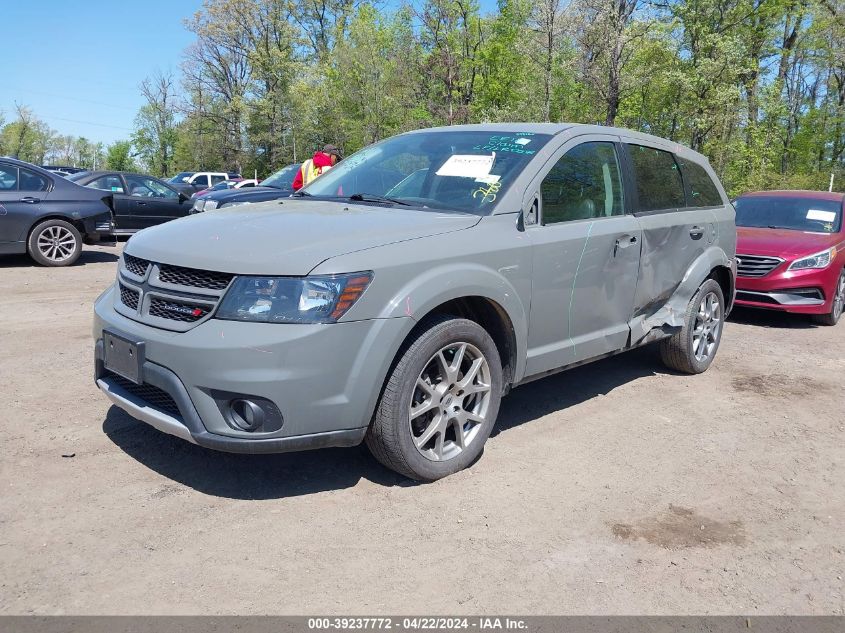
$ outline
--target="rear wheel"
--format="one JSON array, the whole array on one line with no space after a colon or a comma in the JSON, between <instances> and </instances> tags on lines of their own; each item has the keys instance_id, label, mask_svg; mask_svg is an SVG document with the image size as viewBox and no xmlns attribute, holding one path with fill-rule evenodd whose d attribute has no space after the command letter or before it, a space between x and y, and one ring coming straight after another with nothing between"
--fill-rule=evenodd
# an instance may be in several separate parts
<instances>
[{"instance_id":1,"label":"rear wheel","mask_svg":"<svg viewBox=\"0 0 845 633\"><path fill-rule=\"evenodd\" d=\"M28 252L31 258L43 266L65 266L73 264L80 256L82 248L82 239L78 230L71 223L58 219L51 219L38 224L32 231L28 240Z\"/></svg>"},{"instance_id":2,"label":"rear wheel","mask_svg":"<svg viewBox=\"0 0 845 633\"><path fill-rule=\"evenodd\" d=\"M451 317L441 317L432 321L405 350L388 378L372 423L366 437L366 442L373 455L386 466L410 478L422 481L432 481L462 470L473 462L481 453L497 416L502 392L502 368L497 349L490 335L474 321Z\"/></svg>"},{"instance_id":3,"label":"rear wheel","mask_svg":"<svg viewBox=\"0 0 845 633\"><path fill-rule=\"evenodd\" d=\"M697 374L706 371L714 359L720 343L725 318L724 299L721 287L714 279L707 279L700 287L689 303L685 315L684 324L681 331L662 341L660 345L661 358L668 367L684 373Z\"/></svg>"},{"instance_id":4,"label":"rear wheel","mask_svg":"<svg viewBox=\"0 0 845 633\"><path fill-rule=\"evenodd\" d=\"M838 279L834 292L834 296L830 313L819 315L814 315L814 320L818 323L828 326L833 326L837 324L841 317L845 306L845 270L843 270Z\"/></svg>"}]
</instances>

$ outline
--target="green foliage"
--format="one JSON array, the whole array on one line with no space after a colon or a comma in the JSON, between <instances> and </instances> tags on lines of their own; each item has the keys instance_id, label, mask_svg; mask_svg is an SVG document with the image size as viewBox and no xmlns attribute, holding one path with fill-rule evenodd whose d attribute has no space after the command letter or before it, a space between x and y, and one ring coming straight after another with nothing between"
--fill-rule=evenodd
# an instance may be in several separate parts
<instances>
[{"instance_id":1,"label":"green foliage","mask_svg":"<svg viewBox=\"0 0 845 633\"><path fill-rule=\"evenodd\" d=\"M105 168L120 171L136 171L138 168L134 160L132 153L132 145L131 141L117 141L108 147L106 154Z\"/></svg>"},{"instance_id":2,"label":"green foliage","mask_svg":"<svg viewBox=\"0 0 845 633\"><path fill-rule=\"evenodd\" d=\"M845 166L845 11L841 0L671 0L665 3L623 0L499 0L495 10L485 15L476 0L414 0L389 12L371 0L206 0L203 9L186 22L197 40L185 53L180 104L169 90L147 91L148 105L139 112L134 143L146 165L161 174L176 169L258 169L262 176L294 160L301 161L327 141L341 146L347 154L397 132L425 126L488 121L564 121L612 124L644 131L691 146L707 156L730 192L795 185L826 189L832 172L839 187Z\"/></svg>"}]
</instances>

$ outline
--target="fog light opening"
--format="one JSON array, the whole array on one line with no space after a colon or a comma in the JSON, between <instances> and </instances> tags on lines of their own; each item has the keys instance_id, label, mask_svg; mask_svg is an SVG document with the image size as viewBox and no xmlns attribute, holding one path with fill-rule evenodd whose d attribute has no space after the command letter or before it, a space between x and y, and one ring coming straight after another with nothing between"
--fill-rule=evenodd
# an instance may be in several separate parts
<instances>
[{"instance_id":1,"label":"fog light opening","mask_svg":"<svg viewBox=\"0 0 845 633\"><path fill-rule=\"evenodd\" d=\"M253 431L263 426L265 418L264 410L257 403L244 399L237 399L231 401L229 405L233 424L241 430L248 431Z\"/></svg>"}]
</instances>

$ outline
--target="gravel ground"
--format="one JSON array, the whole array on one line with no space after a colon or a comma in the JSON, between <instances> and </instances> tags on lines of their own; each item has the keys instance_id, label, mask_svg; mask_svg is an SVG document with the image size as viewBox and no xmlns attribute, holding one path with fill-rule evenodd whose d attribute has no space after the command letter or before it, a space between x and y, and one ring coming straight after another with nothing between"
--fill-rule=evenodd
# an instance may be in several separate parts
<instances>
[{"instance_id":1,"label":"gravel ground","mask_svg":"<svg viewBox=\"0 0 845 633\"><path fill-rule=\"evenodd\" d=\"M0 258L0 382L4 405L0 414L0 614L409 614L519 613L524 614L845 614L845 420L842 384L845 373L845 327L817 328L801 317L738 311L727 325L719 355L710 371L697 377L675 375L662 368L653 348L645 348L517 388L504 402L499 423L482 459L469 470L430 485L414 485L384 469L359 448L273 456L241 456L210 452L156 431L111 406L92 383L91 305L114 277L119 248L89 248L75 267L59 270L34 267L25 257Z\"/></svg>"}]
</instances>

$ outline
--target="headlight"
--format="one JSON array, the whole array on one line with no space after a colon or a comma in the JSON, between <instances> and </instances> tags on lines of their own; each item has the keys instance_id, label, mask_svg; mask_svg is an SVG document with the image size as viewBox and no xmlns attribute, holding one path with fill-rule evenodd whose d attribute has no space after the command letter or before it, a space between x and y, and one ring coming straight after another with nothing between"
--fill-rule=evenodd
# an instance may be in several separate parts
<instances>
[{"instance_id":1,"label":"headlight","mask_svg":"<svg viewBox=\"0 0 845 633\"><path fill-rule=\"evenodd\" d=\"M219 203L215 200L207 200L204 206L204 210L212 210L217 208L218 204Z\"/></svg>"},{"instance_id":2,"label":"headlight","mask_svg":"<svg viewBox=\"0 0 845 633\"><path fill-rule=\"evenodd\" d=\"M202 199L196 199L193 205L192 210L197 213L205 211L204 210L205 205L207 200L200 198Z\"/></svg>"},{"instance_id":3,"label":"headlight","mask_svg":"<svg viewBox=\"0 0 845 633\"><path fill-rule=\"evenodd\" d=\"M237 277L227 292L216 314L219 319L273 323L333 323L343 316L361 296L372 280L374 274L370 271L338 275L295 277L259 277L249 276Z\"/></svg>"},{"instance_id":4,"label":"headlight","mask_svg":"<svg viewBox=\"0 0 845 633\"><path fill-rule=\"evenodd\" d=\"M788 270L819 269L827 268L836 256L836 248L829 249L794 261L788 268Z\"/></svg>"}]
</instances>

